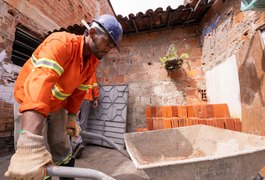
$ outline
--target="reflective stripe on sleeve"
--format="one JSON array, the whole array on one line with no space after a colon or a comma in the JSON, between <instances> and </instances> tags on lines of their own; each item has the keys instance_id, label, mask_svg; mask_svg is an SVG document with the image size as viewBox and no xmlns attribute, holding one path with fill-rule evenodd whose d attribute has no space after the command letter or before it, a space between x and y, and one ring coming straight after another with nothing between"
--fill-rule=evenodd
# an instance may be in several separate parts
<instances>
[{"instance_id":1,"label":"reflective stripe on sleeve","mask_svg":"<svg viewBox=\"0 0 265 180\"><path fill-rule=\"evenodd\" d=\"M77 88L80 90L86 91L89 87L90 88L91 85L88 85L82 84ZM93 88L93 87L92 86L92 88Z\"/></svg>"},{"instance_id":2,"label":"reflective stripe on sleeve","mask_svg":"<svg viewBox=\"0 0 265 180\"><path fill-rule=\"evenodd\" d=\"M34 55L32 55L31 60L34 66L34 68L39 67L43 67L51 69L53 69L60 77L61 75L62 74L64 70L56 61L46 58L41 58L37 60Z\"/></svg>"},{"instance_id":3,"label":"reflective stripe on sleeve","mask_svg":"<svg viewBox=\"0 0 265 180\"><path fill-rule=\"evenodd\" d=\"M60 100L64 100L69 96L72 94L68 94L62 93L56 85L54 85L54 87L52 89L52 93L56 98Z\"/></svg>"},{"instance_id":4,"label":"reflective stripe on sleeve","mask_svg":"<svg viewBox=\"0 0 265 180\"><path fill-rule=\"evenodd\" d=\"M93 85L88 85L89 90L90 89L93 89Z\"/></svg>"},{"instance_id":5,"label":"reflective stripe on sleeve","mask_svg":"<svg viewBox=\"0 0 265 180\"><path fill-rule=\"evenodd\" d=\"M93 87L97 87L98 85L98 83L93 83Z\"/></svg>"},{"instance_id":6,"label":"reflective stripe on sleeve","mask_svg":"<svg viewBox=\"0 0 265 180\"><path fill-rule=\"evenodd\" d=\"M32 63L35 67L36 61L36 59L34 55L32 55L31 60Z\"/></svg>"}]
</instances>

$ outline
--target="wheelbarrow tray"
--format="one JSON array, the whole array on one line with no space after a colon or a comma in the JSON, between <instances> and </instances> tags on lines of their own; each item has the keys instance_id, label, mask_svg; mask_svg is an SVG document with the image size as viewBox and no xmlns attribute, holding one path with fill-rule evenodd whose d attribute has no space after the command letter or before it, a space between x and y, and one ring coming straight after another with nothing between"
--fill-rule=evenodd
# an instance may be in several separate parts
<instances>
[{"instance_id":1,"label":"wheelbarrow tray","mask_svg":"<svg viewBox=\"0 0 265 180\"><path fill-rule=\"evenodd\" d=\"M224 129L203 125L194 125L185 127L166 129L124 134L125 142L127 150L131 158L137 169L142 169L149 175L151 179L181 179L179 180L188 179L196 180L217 179L223 180L224 179L253 179L255 176L265 163L265 137Z\"/></svg>"}]
</instances>

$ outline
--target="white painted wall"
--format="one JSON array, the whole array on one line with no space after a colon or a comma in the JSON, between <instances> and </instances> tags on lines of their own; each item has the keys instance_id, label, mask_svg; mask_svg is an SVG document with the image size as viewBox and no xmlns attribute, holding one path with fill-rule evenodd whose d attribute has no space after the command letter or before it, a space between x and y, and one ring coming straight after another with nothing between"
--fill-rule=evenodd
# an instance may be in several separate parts
<instances>
[{"instance_id":1,"label":"white painted wall","mask_svg":"<svg viewBox=\"0 0 265 180\"><path fill-rule=\"evenodd\" d=\"M18 66L10 63L5 63L4 61L6 57L6 53L4 49L3 51L0 52L0 77L4 84L0 84L0 99L1 99L5 102L9 103L13 103L14 101L13 96L14 82L8 81L8 79L14 80L15 78L15 74L17 74L20 72L21 68L21 67Z\"/></svg>"},{"instance_id":2,"label":"white painted wall","mask_svg":"<svg viewBox=\"0 0 265 180\"><path fill-rule=\"evenodd\" d=\"M222 63L218 65L211 70L207 72L206 72L205 76L206 80L206 87L208 102L212 104L226 103L228 105L231 116L232 117L238 118L242 119L241 105L240 96L240 87L239 83L238 72L235 55L232 56L228 58Z\"/></svg>"}]
</instances>

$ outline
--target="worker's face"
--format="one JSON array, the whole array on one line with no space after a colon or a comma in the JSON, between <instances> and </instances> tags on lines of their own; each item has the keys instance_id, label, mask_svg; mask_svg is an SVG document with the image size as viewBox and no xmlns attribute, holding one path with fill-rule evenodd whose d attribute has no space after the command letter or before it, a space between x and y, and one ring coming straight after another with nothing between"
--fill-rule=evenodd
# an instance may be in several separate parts
<instances>
[{"instance_id":1,"label":"worker's face","mask_svg":"<svg viewBox=\"0 0 265 180\"><path fill-rule=\"evenodd\" d=\"M99 59L101 59L106 56L109 51L113 48L114 48L114 44L112 42L109 38L107 34L103 33L99 34L98 34L92 38L92 44L91 42L90 47L91 49L93 54Z\"/></svg>"}]
</instances>

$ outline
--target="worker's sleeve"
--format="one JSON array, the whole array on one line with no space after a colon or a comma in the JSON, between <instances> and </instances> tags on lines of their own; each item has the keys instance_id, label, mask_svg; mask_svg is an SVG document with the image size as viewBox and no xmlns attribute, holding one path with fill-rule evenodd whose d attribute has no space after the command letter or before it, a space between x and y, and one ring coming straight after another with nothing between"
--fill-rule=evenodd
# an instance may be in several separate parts
<instances>
[{"instance_id":1,"label":"worker's sleeve","mask_svg":"<svg viewBox=\"0 0 265 180\"><path fill-rule=\"evenodd\" d=\"M82 99L83 100L89 86L89 82L88 80L82 84L76 89L74 91L67 99L67 103L65 107L65 109L69 112L67 113L75 114L79 111L81 103L82 103Z\"/></svg>"},{"instance_id":2,"label":"worker's sleeve","mask_svg":"<svg viewBox=\"0 0 265 180\"><path fill-rule=\"evenodd\" d=\"M50 110L50 106L49 105L52 94L52 88L56 83L63 72L64 71L63 67L65 63L69 58L71 49L62 42L56 39L48 42L44 42L44 44L38 50L38 54L34 55L35 51L31 58L34 67L26 79L24 85L24 89L25 97L21 105L20 112L28 110L34 110L39 112L47 116Z\"/></svg>"}]
</instances>

